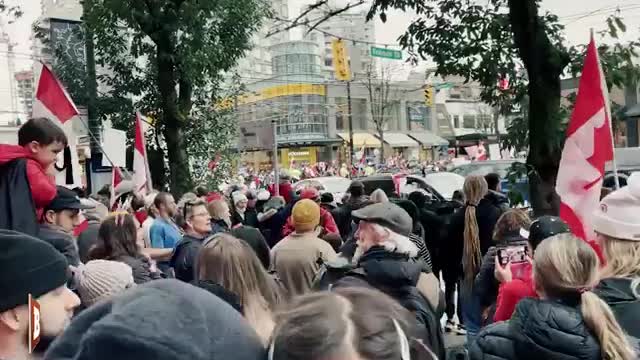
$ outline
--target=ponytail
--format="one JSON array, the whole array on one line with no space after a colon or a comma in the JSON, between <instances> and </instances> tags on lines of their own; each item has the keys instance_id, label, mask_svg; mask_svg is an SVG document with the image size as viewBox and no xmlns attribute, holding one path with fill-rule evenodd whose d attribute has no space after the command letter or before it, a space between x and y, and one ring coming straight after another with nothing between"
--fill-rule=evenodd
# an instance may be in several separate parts
<instances>
[{"instance_id":1,"label":"ponytail","mask_svg":"<svg viewBox=\"0 0 640 360\"><path fill-rule=\"evenodd\" d=\"M616 320L608 305L595 294L591 291L586 291L581 294L581 312L584 320L587 326L593 333L600 343L602 360L630 360L635 359L635 352L628 341L624 332Z\"/></svg>"},{"instance_id":2,"label":"ponytail","mask_svg":"<svg viewBox=\"0 0 640 360\"><path fill-rule=\"evenodd\" d=\"M479 228L476 216L476 207L488 191L488 186L486 180L481 176L469 176L465 181L463 188L464 193L467 203L465 210L465 216L463 237L464 241L463 253L463 257L462 261L463 265L465 285L470 286L473 282L474 275L479 271L481 261L480 240L479 235Z\"/></svg>"},{"instance_id":3,"label":"ponytail","mask_svg":"<svg viewBox=\"0 0 640 360\"><path fill-rule=\"evenodd\" d=\"M464 231L463 236L464 240L463 261L464 277L467 284L471 283L476 273L480 267L481 259L479 231L476 215L476 207L473 205L468 205L465 210L465 214Z\"/></svg>"}]
</instances>

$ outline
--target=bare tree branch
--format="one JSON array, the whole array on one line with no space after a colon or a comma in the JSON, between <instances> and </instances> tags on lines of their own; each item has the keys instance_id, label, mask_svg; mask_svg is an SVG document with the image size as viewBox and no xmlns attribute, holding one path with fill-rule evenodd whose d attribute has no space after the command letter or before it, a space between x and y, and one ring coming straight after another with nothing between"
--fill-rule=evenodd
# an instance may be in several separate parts
<instances>
[{"instance_id":1,"label":"bare tree branch","mask_svg":"<svg viewBox=\"0 0 640 360\"><path fill-rule=\"evenodd\" d=\"M366 3L366 0L358 0L353 3L348 3L343 7L335 9L330 9L321 16L310 20L307 16L312 12L328 4L328 0L317 0L316 2L308 6L293 20L283 19L276 16L271 17L275 20L287 23L289 23L282 28L277 28L267 33L266 38L282 32L285 32L298 27L303 26L307 27L306 34L310 33L323 23L333 17L337 16L354 8L362 5Z\"/></svg>"}]
</instances>

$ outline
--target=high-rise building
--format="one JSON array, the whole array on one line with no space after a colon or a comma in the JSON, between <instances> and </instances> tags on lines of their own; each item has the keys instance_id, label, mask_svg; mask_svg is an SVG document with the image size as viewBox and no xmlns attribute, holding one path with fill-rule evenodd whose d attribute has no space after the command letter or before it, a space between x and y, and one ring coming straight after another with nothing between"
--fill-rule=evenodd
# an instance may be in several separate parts
<instances>
[{"instance_id":1,"label":"high-rise building","mask_svg":"<svg viewBox=\"0 0 640 360\"><path fill-rule=\"evenodd\" d=\"M273 75L272 66L272 58L271 47L275 45L289 41L290 37L288 31L275 32L278 28L279 21L275 21L271 19L266 19L262 27L252 38L252 42L253 48L247 52L246 56L237 63L236 71L244 83L252 83L269 77ZM271 10L274 14L273 17L280 19L287 19L289 15L288 4L288 0L271 0Z\"/></svg>"},{"instance_id":2,"label":"high-rise building","mask_svg":"<svg viewBox=\"0 0 640 360\"><path fill-rule=\"evenodd\" d=\"M17 90L17 96L19 104L22 108L18 111L23 111L27 114L27 118L31 116L33 105L34 91L34 76L32 71L23 71L15 73L16 86Z\"/></svg>"},{"instance_id":3,"label":"high-rise building","mask_svg":"<svg viewBox=\"0 0 640 360\"><path fill-rule=\"evenodd\" d=\"M333 55L331 43L334 39L339 38L343 39L347 46L351 67L352 73L359 73L366 70L373 62L370 56L370 51L371 43L375 42L375 25L373 21L366 22L366 11L350 12L346 12L330 18L316 28L320 31L312 32L306 36L308 41L324 41L324 55L323 60L325 73L331 76L327 76L333 79ZM310 13L308 19L320 19L325 15L321 9Z\"/></svg>"}]
</instances>

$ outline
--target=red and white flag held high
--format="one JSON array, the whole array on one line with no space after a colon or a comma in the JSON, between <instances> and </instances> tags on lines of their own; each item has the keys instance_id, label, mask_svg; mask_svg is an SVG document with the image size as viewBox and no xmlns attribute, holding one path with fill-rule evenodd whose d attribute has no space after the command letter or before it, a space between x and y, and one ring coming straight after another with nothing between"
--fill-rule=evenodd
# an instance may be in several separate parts
<instances>
[{"instance_id":1,"label":"red and white flag held high","mask_svg":"<svg viewBox=\"0 0 640 360\"><path fill-rule=\"evenodd\" d=\"M593 36L588 46L575 105L568 127L557 178L556 189L561 198L560 217L568 224L575 235L588 241L593 239L595 235L591 227L591 215L598 206L606 161L614 160L614 152L608 94L601 67Z\"/></svg>"},{"instance_id":2,"label":"red and white flag held high","mask_svg":"<svg viewBox=\"0 0 640 360\"><path fill-rule=\"evenodd\" d=\"M73 130L73 120L78 118L79 114L78 110L63 86L48 67L42 63L42 68L36 92L32 115L34 118L39 117L44 117L53 121L62 128L67 137L68 145L64 151L59 154L56 164L56 168L58 171L56 175L56 183L70 188L81 187L81 180L80 176L81 172L76 145L76 135Z\"/></svg>"},{"instance_id":3,"label":"red and white flag held high","mask_svg":"<svg viewBox=\"0 0 640 360\"><path fill-rule=\"evenodd\" d=\"M110 202L110 207L113 211L116 200L116 189L123 179L121 171L118 166L113 166L112 169L111 185Z\"/></svg>"},{"instance_id":4,"label":"red and white flag held high","mask_svg":"<svg viewBox=\"0 0 640 360\"><path fill-rule=\"evenodd\" d=\"M148 163L147 153L146 148L145 135L143 123L143 117L140 113L136 113L135 128L135 139L134 146L133 167L134 173L132 179L136 190L144 195L152 189L151 180Z\"/></svg>"}]
</instances>

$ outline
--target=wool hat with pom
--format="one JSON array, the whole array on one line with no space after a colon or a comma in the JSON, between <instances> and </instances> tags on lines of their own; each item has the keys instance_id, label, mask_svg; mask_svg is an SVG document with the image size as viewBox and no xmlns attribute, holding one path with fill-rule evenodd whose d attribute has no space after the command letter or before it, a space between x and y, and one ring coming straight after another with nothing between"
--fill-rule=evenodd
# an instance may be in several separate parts
<instances>
[{"instance_id":1,"label":"wool hat with pom","mask_svg":"<svg viewBox=\"0 0 640 360\"><path fill-rule=\"evenodd\" d=\"M627 179L627 186L616 191L605 197L600 203L599 208L595 211L592 222L594 230L599 233L611 237L625 240L636 241L640 241L640 218L638 215L640 212L640 172L635 172Z\"/></svg>"},{"instance_id":2,"label":"wool hat with pom","mask_svg":"<svg viewBox=\"0 0 640 360\"><path fill-rule=\"evenodd\" d=\"M117 261L101 260L92 260L81 266L76 270L74 276L77 289L82 302L86 306L90 306L118 294L135 285L132 269L129 265Z\"/></svg>"}]
</instances>

